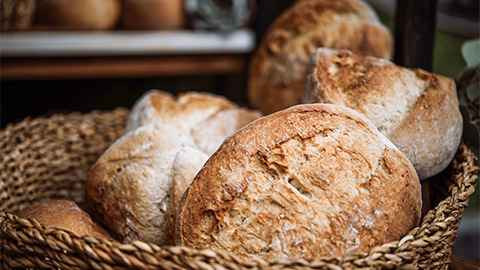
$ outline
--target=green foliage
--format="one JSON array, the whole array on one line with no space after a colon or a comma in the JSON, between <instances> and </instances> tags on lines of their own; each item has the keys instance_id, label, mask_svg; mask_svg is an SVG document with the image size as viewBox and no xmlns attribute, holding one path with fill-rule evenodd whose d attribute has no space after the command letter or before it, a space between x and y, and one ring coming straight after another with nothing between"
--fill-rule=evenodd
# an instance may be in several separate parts
<instances>
[{"instance_id":1,"label":"green foliage","mask_svg":"<svg viewBox=\"0 0 480 270\"><path fill-rule=\"evenodd\" d=\"M473 39L475 40L470 40L465 42L462 46L462 55L467 64L467 67L471 68L476 66L480 64L480 39Z\"/></svg>"},{"instance_id":2,"label":"green foliage","mask_svg":"<svg viewBox=\"0 0 480 270\"><path fill-rule=\"evenodd\" d=\"M461 53L462 44L469 39L464 36L449 32L440 30L437 30L435 34L435 44L433 50L434 56L433 71L434 73L450 77L455 77L458 73L465 65L465 63ZM379 19L388 27L393 36L394 32L394 25L393 18L387 14L382 12L378 12Z\"/></svg>"},{"instance_id":3,"label":"green foliage","mask_svg":"<svg viewBox=\"0 0 480 270\"><path fill-rule=\"evenodd\" d=\"M466 37L453 33L440 30L436 31L434 50L433 72L437 74L450 77L455 77L458 73L465 65L461 52L462 45L467 39Z\"/></svg>"},{"instance_id":4,"label":"green foliage","mask_svg":"<svg viewBox=\"0 0 480 270\"><path fill-rule=\"evenodd\" d=\"M480 138L479 125L480 86L479 82L480 72L480 39L466 41L461 48L462 55L467 65L458 75L456 79L457 89L459 100L459 105L464 122L463 138L469 143L471 148L478 157L479 155L479 142ZM470 203L471 207L466 210L471 210L478 209L480 201L479 190L479 183L477 182L476 190L470 197Z\"/></svg>"},{"instance_id":5,"label":"green foliage","mask_svg":"<svg viewBox=\"0 0 480 270\"><path fill-rule=\"evenodd\" d=\"M466 41L461 48L462 55L467 65L458 75L456 79L457 90L459 98L459 105L464 121L464 137L467 141L478 158L480 143L479 145L480 135L479 127L480 87L479 81L480 75L480 39Z\"/></svg>"}]
</instances>

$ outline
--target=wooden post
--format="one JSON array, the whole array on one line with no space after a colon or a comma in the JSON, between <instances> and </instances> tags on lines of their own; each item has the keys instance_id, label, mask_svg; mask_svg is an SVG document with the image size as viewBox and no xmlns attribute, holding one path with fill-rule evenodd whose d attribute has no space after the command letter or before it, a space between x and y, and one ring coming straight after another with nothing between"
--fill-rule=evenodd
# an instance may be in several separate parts
<instances>
[{"instance_id":1,"label":"wooden post","mask_svg":"<svg viewBox=\"0 0 480 270\"><path fill-rule=\"evenodd\" d=\"M395 19L395 45L394 62L399 65L414 68L421 68L428 71L432 71L435 35L436 27L437 0L397 0ZM422 212L422 217L431 209L430 186L431 179L422 181L422 195L423 199Z\"/></svg>"},{"instance_id":2,"label":"wooden post","mask_svg":"<svg viewBox=\"0 0 480 270\"><path fill-rule=\"evenodd\" d=\"M396 64L408 67L421 68L431 72L432 69L434 44L436 25L437 0L397 0L395 20L395 48L394 61Z\"/></svg>"},{"instance_id":3,"label":"wooden post","mask_svg":"<svg viewBox=\"0 0 480 270\"><path fill-rule=\"evenodd\" d=\"M271 24L281 12L290 6L296 1L293 0L257 0L257 15L255 25L256 37L256 41L257 45L261 43L266 32Z\"/></svg>"}]
</instances>

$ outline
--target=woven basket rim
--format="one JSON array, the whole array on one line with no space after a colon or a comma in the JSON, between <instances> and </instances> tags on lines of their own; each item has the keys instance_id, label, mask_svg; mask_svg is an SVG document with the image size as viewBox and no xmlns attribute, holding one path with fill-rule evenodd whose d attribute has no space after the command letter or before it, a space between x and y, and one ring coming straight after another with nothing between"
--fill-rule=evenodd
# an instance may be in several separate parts
<instances>
[{"instance_id":1,"label":"woven basket rim","mask_svg":"<svg viewBox=\"0 0 480 270\"><path fill-rule=\"evenodd\" d=\"M358 253L351 253L345 256L324 256L311 261L301 260L284 260L268 262L260 258L248 259L241 259L225 251L200 250L179 246L161 247L152 243L136 240L126 244L113 240L104 239L88 236L80 237L72 232L41 225L37 220L21 218L3 207L0 211L0 236L4 236L10 230L9 236L33 245L50 240L48 248L61 252L73 253L81 251L94 260L119 263L129 267L147 268L160 266L170 263L196 268L209 268L197 263L202 262L208 262L220 266L219 261L227 261L247 268L284 267L315 267L319 266L336 269L337 265L372 266L371 261L379 261L381 266L381 261L387 261L384 267L405 267L405 260L413 266L418 262L419 258L415 256L408 258L413 248L424 248L431 244L423 237L437 227L441 230L456 220L452 217L445 218L442 211L458 204L463 205L455 214L461 216L468 202L468 197L474 192L478 168L475 164L476 158L466 144L462 142L453 161L453 167L458 167L459 174L453 174L448 196L426 214L422 219L420 224L401 239L375 247L370 252ZM26 126L37 121L48 121L58 116L67 117L80 114L84 117L103 111L96 110L85 114L78 112L33 118L27 118L17 124L8 124L4 130L0 130L0 140L16 127L23 125ZM107 112L129 111L120 107ZM6 250L10 248L2 240L0 246ZM79 262L70 262L77 266L82 264ZM0 253L0 259L9 260L9 258L3 257ZM116 259L112 259L111 252L113 252ZM94 265L90 261L88 265Z\"/></svg>"}]
</instances>

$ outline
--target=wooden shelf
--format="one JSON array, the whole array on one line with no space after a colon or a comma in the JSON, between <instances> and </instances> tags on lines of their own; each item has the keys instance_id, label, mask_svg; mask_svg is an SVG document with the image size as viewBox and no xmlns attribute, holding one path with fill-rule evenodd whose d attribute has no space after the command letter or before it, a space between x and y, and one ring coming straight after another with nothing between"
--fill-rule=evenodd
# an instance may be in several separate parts
<instances>
[{"instance_id":1,"label":"wooden shelf","mask_svg":"<svg viewBox=\"0 0 480 270\"><path fill-rule=\"evenodd\" d=\"M454 255L452 255L450 260L449 269L454 270L476 270L480 269L480 263L461 257Z\"/></svg>"},{"instance_id":2,"label":"wooden shelf","mask_svg":"<svg viewBox=\"0 0 480 270\"><path fill-rule=\"evenodd\" d=\"M116 31L100 33L94 32L29 32L1 33L0 38L0 52L1 58L0 75L2 79L46 79L71 78L126 77L175 75L210 74L223 74L239 72L245 69L248 55L254 48L254 34L248 30L239 30L228 34L186 31L174 32Z\"/></svg>"},{"instance_id":3,"label":"wooden shelf","mask_svg":"<svg viewBox=\"0 0 480 270\"><path fill-rule=\"evenodd\" d=\"M2 59L0 71L1 78L9 80L20 79L52 79L85 78L120 77L134 77L178 75L215 74L224 74L240 72L246 67L247 59L247 55L195 55L189 56L179 55L177 56L169 56L107 57L57 58L44 58L38 59L12 58Z\"/></svg>"}]
</instances>

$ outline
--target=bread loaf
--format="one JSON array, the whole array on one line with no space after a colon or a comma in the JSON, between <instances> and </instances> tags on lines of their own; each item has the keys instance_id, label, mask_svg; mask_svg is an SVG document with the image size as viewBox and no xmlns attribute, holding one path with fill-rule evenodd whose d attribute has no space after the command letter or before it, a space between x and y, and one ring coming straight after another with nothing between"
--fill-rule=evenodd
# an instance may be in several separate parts
<instances>
[{"instance_id":1,"label":"bread loaf","mask_svg":"<svg viewBox=\"0 0 480 270\"><path fill-rule=\"evenodd\" d=\"M37 0L0 0L0 28L2 31L15 30L26 30L30 28L34 19L36 8Z\"/></svg>"},{"instance_id":2,"label":"bread loaf","mask_svg":"<svg viewBox=\"0 0 480 270\"><path fill-rule=\"evenodd\" d=\"M31 207L25 209L18 213L18 216L23 218L36 219L41 224L45 226L58 228L72 232L79 236L93 236L99 238L106 238L111 239L111 237L105 230L92 220L90 216L84 211L73 201L61 200L45 200L31 206Z\"/></svg>"},{"instance_id":3,"label":"bread loaf","mask_svg":"<svg viewBox=\"0 0 480 270\"><path fill-rule=\"evenodd\" d=\"M311 104L297 106L260 118L229 137L211 157L196 176L182 198L177 219L176 232L176 244L202 249L226 250L242 257L261 257L271 261L286 258L313 259L318 256L342 255L352 252L365 252L375 246L398 239L418 224L421 208L421 197L420 184L414 169L406 157L365 118L351 109L335 105Z\"/></svg>"},{"instance_id":4,"label":"bread loaf","mask_svg":"<svg viewBox=\"0 0 480 270\"><path fill-rule=\"evenodd\" d=\"M193 145L174 128L160 123L142 126L127 133L113 144L99 159L89 172L86 182L86 197L91 212L123 242L128 242L138 239L158 244L173 244L174 223L177 206L183 192L208 157Z\"/></svg>"},{"instance_id":5,"label":"bread loaf","mask_svg":"<svg viewBox=\"0 0 480 270\"><path fill-rule=\"evenodd\" d=\"M245 125L261 116L259 112L242 108L222 97L204 93L182 93L175 97L168 93L156 90L152 90L144 94L133 107L131 113L127 122L126 131L132 130L142 125L158 122L166 124L176 128L186 137L193 142L204 152L209 155L213 153L223 141L228 136Z\"/></svg>"},{"instance_id":6,"label":"bread loaf","mask_svg":"<svg viewBox=\"0 0 480 270\"><path fill-rule=\"evenodd\" d=\"M397 66L386 60L356 55L348 51L342 50L319 49L313 54L308 66L303 98L303 103L330 103L347 106L362 113L407 156L414 166L420 179L425 179L442 171L452 160L460 142L462 131L462 117L459 111L455 85L453 80L418 69L410 69Z\"/></svg>"},{"instance_id":7,"label":"bread loaf","mask_svg":"<svg viewBox=\"0 0 480 270\"><path fill-rule=\"evenodd\" d=\"M183 0L123 0L123 10L122 21L123 27L133 29L177 29L182 27L185 22L185 18L183 10Z\"/></svg>"},{"instance_id":8,"label":"bread loaf","mask_svg":"<svg viewBox=\"0 0 480 270\"><path fill-rule=\"evenodd\" d=\"M38 1L37 16L40 25L49 27L54 29L65 30L105 30L112 29L119 20L121 7L120 0L43 0Z\"/></svg>"},{"instance_id":9,"label":"bread loaf","mask_svg":"<svg viewBox=\"0 0 480 270\"><path fill-rule=\"evenodd\" d=\"M306 66L309 56L317 47L324 47L342 49L348 49L360 54L386 58L390 58L392 53L392 39L388 30L380 24L375 13L367 4L360 0L312 0L308 1L297 1L274 21L270 27L252 60L249 73L248 92L250 102L253 107L259 109L264 113L271 113L300 103L305 75Z\"/></svg>"}]
</instances>

